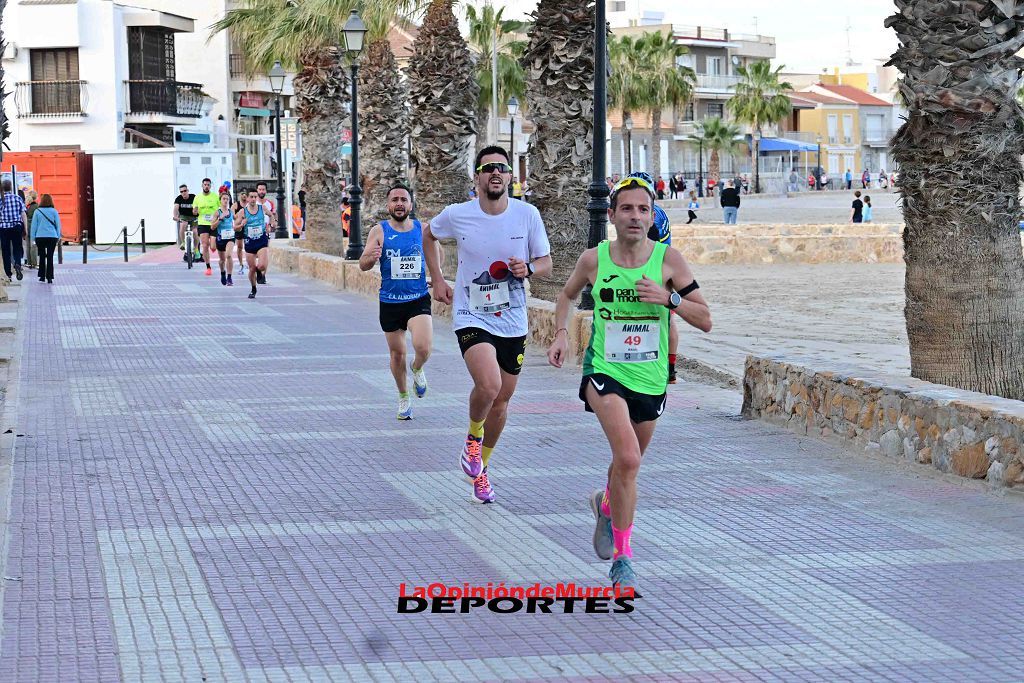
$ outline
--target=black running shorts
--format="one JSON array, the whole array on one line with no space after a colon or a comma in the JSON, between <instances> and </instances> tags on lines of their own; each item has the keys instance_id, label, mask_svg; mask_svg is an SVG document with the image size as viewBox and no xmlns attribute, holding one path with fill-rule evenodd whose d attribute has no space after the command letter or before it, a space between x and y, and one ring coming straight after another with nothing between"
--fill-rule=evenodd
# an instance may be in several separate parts
<instances>
[{"instance_id":1,"label":"black running shorts","mask_svg":"<svg viewBox=\"0 0 1024 683\"><path fill-rule=\"evenodd\" d=\"M664 411L667 399L667 392L660 395L652 395L636 392L624 386L614 379L604 374L583 375L579 393L579 397L584 403L586 412L594 412L586 398L586 388L589 383L600 396L615 394L623 398L627 405L630 418L633 422L638 423L657 420Z\"/></svg>"},{"instance_id":2,"label":"black running shorts","mask_svg":"<svg viewBox=\"0 0 1024 683\"><path fill-rule=\"evenodd\" d=\"M464 356L468 349L478 344L485 343L495 347L497 360L500 369L510 375L519 375L523 364L526 345L526 336L512 337L500 337L480 328L471 327L457 330L456 333L461 352Z\"/></svg>"},{"instance_id":3,"label":"black running shorts","mask_svg":"<svg viewBox=\"0 0 1024 683\"><path fill-rule=\"evenodd\" d=\"M200 236L204 234L208 235L213 234L213 230L211 225L197 225L197 231Z\"/></svg>"},{"instance_id":4,"label":"black running shorts","mask_svg":"<svg viewBox=\"0 0 1024 683\"><path fill-rule=\"evenodd\" d=\"M431 315L431 296L429 294L407 302L391 303L380 301L379 319L382 330L387 333L402 330L407 330L409 320L415 317L423 315Z\"/></svg>"}]
</instances>

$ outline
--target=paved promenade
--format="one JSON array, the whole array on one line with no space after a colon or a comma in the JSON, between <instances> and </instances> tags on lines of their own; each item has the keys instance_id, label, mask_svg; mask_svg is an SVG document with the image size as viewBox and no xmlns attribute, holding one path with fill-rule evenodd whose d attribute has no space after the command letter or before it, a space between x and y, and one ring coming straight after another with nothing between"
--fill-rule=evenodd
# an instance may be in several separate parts
<instances>
[{"instance_id":1,"label":"paved promenade","mask_svg":"<svg viewBox=\"0 0 1024 683\"><path fill-rule=\"evenodd\" d=\"M577 370L552 370L533 348L492 468L498 504L473 506L457 465L469 382L449 328L439 323L428 398L414 403L415 420L399 423L375 303L274 272L256 300L178 264L101 263L60 268L53 287L25 280L18 335L21 352L3 429L15 429L3 587L0 681L490 681L495 680L792 681L1020 681L1017 647L1024 604L1024 500L841 450L738 418L739 394L694 383L676 385L643 468L634 547L643 596L632 614L396 614L399 583L604 583L608 564L593 557L587 493L602 482L609 454L594 417L580 410Z\"/></svg>"}]
</instances>

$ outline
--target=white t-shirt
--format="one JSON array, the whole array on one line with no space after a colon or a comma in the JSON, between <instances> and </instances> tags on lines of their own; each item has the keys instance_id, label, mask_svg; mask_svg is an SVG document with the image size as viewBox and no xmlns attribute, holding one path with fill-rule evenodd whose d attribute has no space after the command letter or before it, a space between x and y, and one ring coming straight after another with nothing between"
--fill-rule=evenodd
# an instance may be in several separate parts
<instances>
[{"instance_id":1,"label":"white t-shirt","mask_svg":"<svg viewBox=\"0 0 1024 683\"><path fill-rule=\"evenodd\" d=\"M276 216L276 207L275 202L268 194L262 201L262 205L264 209L265 221L265 225L269 227L271 220L271 216Z\"/></svg>"},{"instance_id":2,"label":"white t-shirt","mask_svg":"<svg viewBox=\"0 0 1024 683\"><path fill-rule=\"evenodd\" d=\"M431 233L438 239L453 238L457 240L458 268L454 297L453 330L477 326L499 337L523 337L529 332L524 281L512 276L508 269L508 258L515 257L527 262L550 254L550 246L539 211L534 206L519 200L509 200L508 207L501 215L493 216L483 212L476 198L467 202L448 206L430 222Z\"/></svg>"}]
</instances>

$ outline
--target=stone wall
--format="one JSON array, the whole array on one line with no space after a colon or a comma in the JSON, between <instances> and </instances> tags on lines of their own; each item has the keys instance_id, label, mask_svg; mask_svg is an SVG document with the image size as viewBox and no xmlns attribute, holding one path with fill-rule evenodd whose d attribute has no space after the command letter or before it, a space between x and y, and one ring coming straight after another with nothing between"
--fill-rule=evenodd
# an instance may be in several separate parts
<instances>
[{"instance_id":1,"label":"stone wall","mask_svg":"<svg viewBox=\"0 0 1024 683\"><path fill-rule=\"evenodd\" d=\"M287 243L271 240L270 259L274 271L293 273L328 284L338 289L346 290L376 299L380 285L380 274L378 269L363 272L356 261L347 261L341 257L313 252ZM530 328L529 344L546 350L555 337L555 303L528 297L528 316ZM581 363L583 350L589 341L592 314L577 311L570 319L567 325L569 334L569 352L575 362ZM448 305L433 301L433 316L445 319L451 319L451 309Z\"/></svg>"},{"instance_id":2,"label":"stone wall","mask_svg":"<svg viewBox=\"0 0 1024 683\"><path fill-rule=\"evenodd\" d=\"M672 229L673 243L692 264L847 263L903 263L902 224L867 223L862 224L810 225L745 224L737 225L674 225Z\"/></svg>"},{"instance_id":3,"label":"stone wall","mask_svg":"<svg viewBox=\"0 0 1024 683\"><path fill-rule=\"evenodd\" d=\"M995 486L1024 486L1024 467L1021 450L1024 439L1024 402L964 391L911 378L875 373L858 367L826 368L816 361L782 356L748 357L745 366L743 415L780 425L801 434L835 439L861 446L866 451L909 462L923 464L964 477L987 480Z\"/></svg>"}]
</instances>

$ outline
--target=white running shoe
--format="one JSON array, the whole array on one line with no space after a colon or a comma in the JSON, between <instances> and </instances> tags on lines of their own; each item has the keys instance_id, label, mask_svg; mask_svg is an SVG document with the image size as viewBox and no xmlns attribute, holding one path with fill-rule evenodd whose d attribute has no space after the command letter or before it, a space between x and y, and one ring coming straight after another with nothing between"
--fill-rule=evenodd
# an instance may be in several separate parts
<instances>
[{"instance_id":1,"label":"white running shoe","mask_svg":"<svg viewBox=\"0 0 1024 683\"><path fill-rule=\"evenodd\" d=\"M427 392L427 381L423 367L418 370L415 370L410 363L410 369L412 373L414 382L414 388L417 398L423 398Z\"/></svg>"},{"instance_id":2,"label":"white running shoe","mask_svg":"<svg viewBox=\"0 0 1024 683\"><path fill-rule=\"evenodd\" d=\"M407 397L400 397L398 409L397 419L402 420L412 420L412 415L410 399Z\"/></svg>"}]
</instances>

